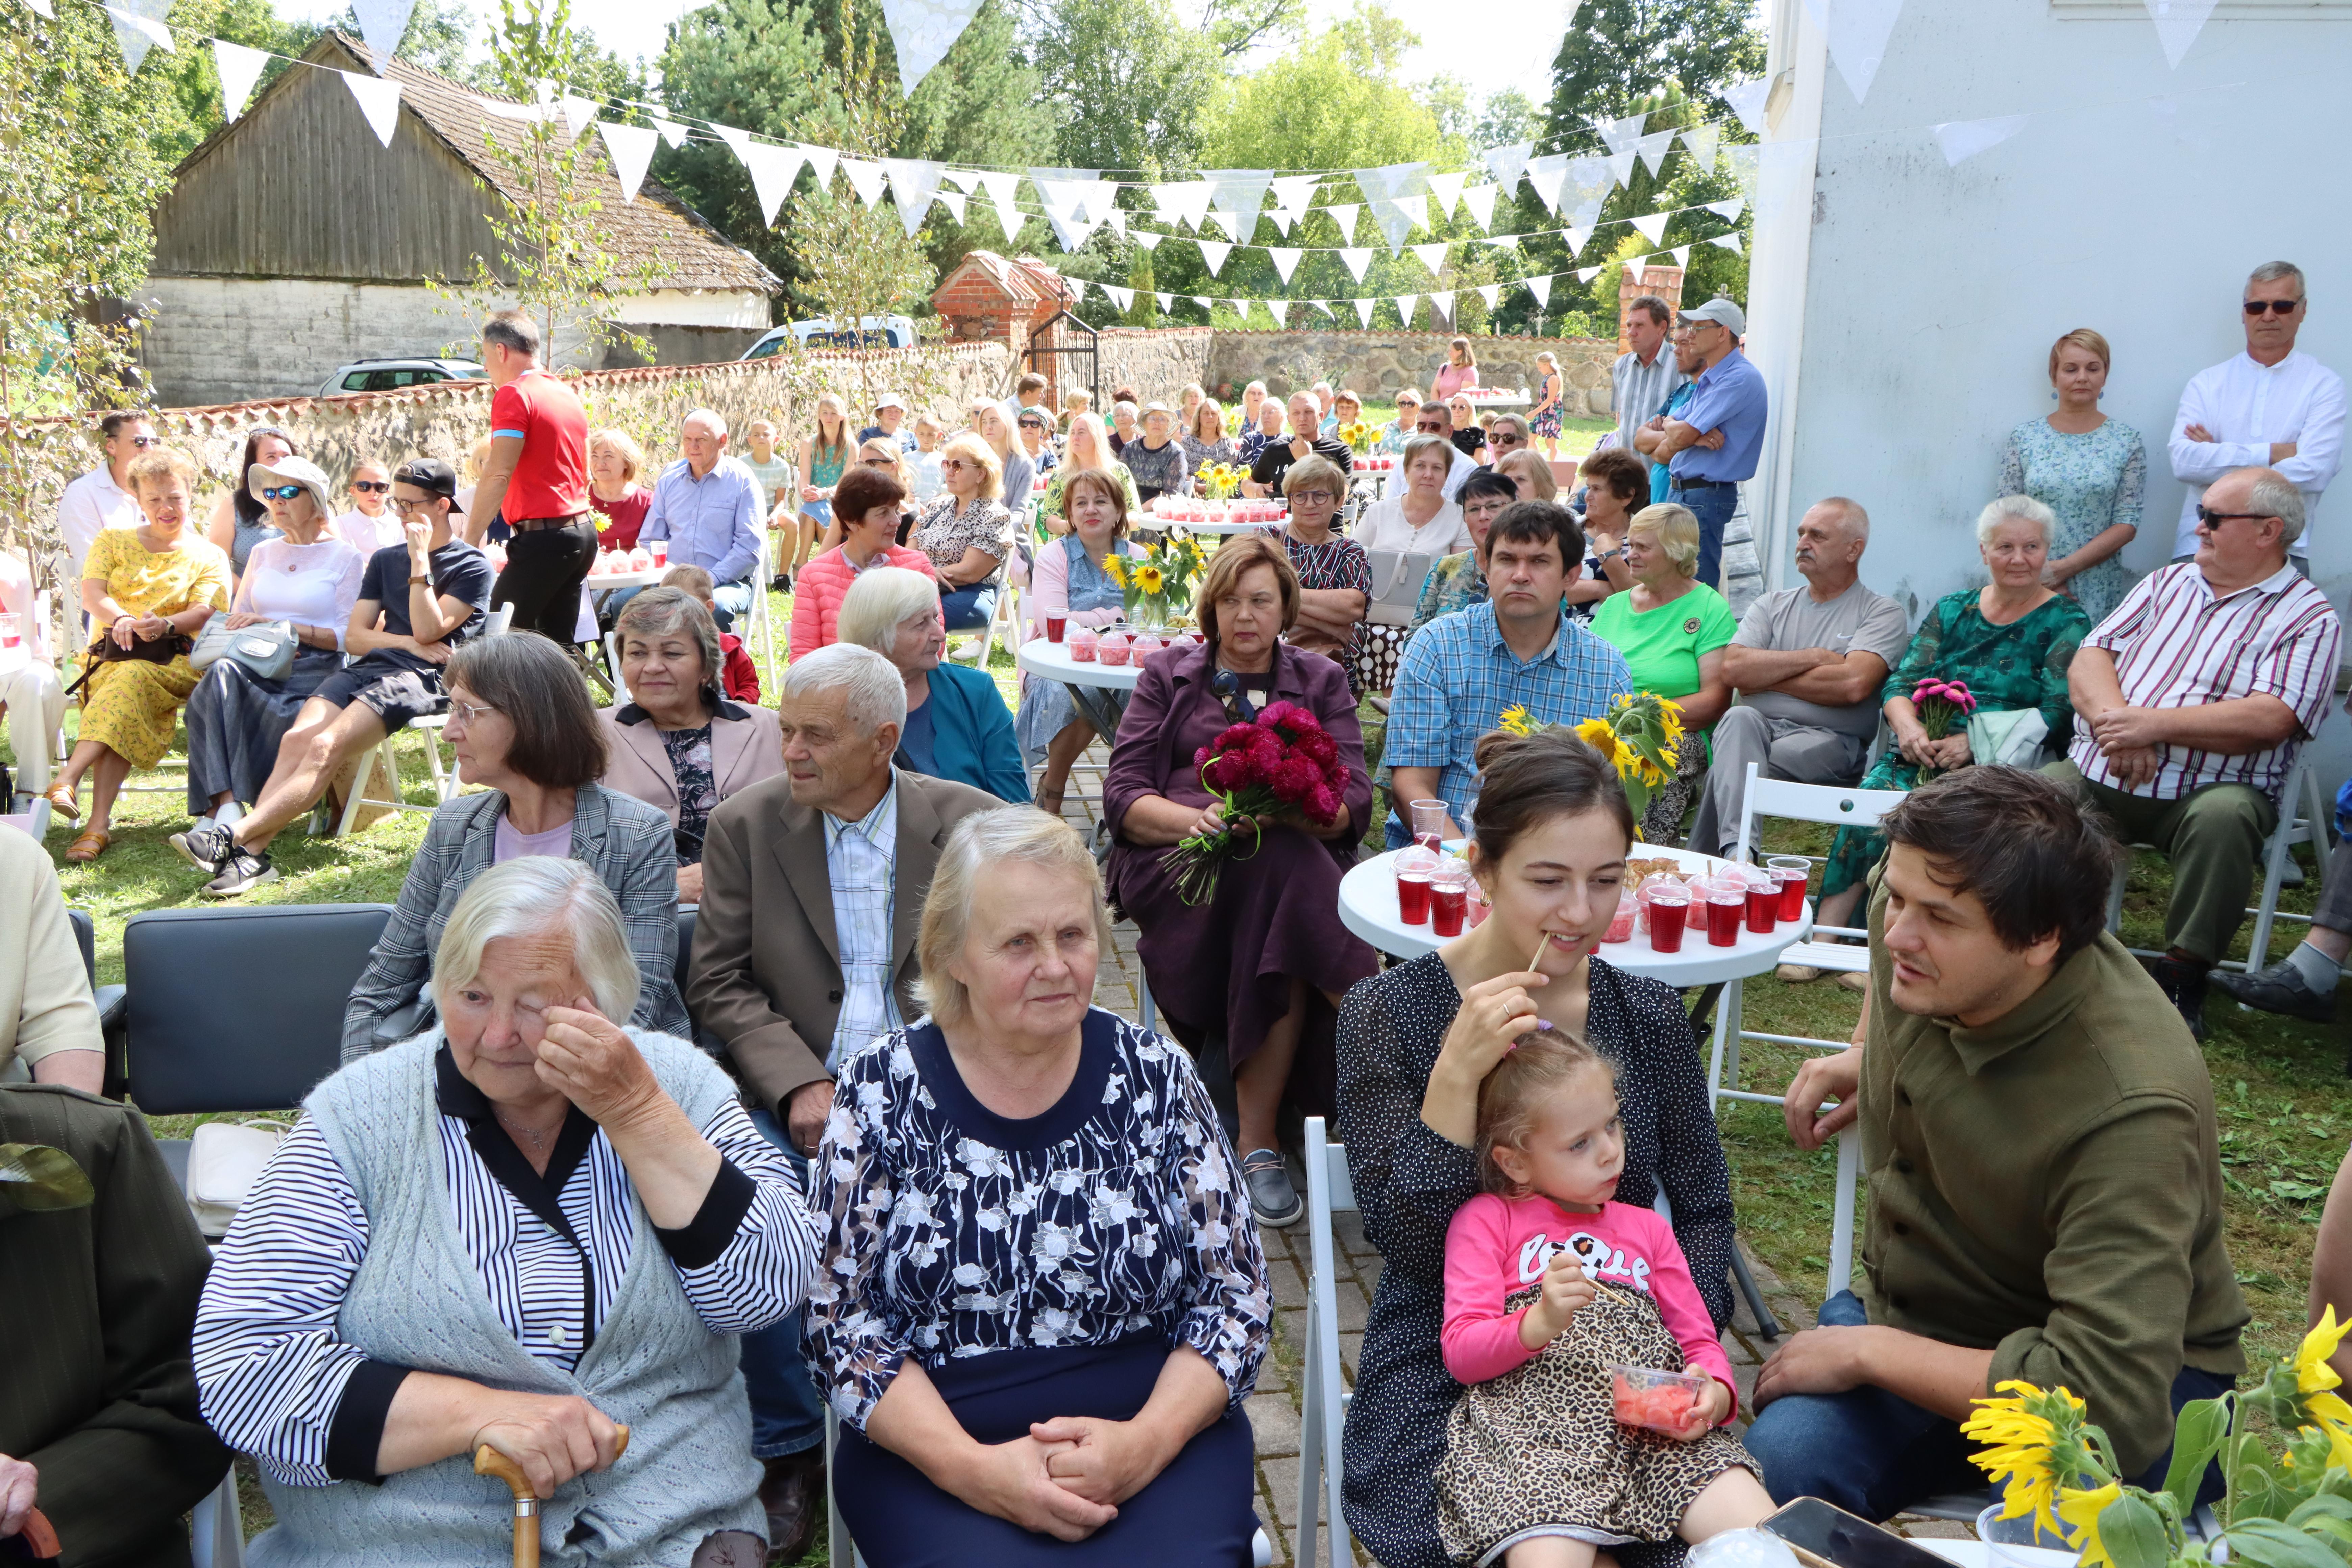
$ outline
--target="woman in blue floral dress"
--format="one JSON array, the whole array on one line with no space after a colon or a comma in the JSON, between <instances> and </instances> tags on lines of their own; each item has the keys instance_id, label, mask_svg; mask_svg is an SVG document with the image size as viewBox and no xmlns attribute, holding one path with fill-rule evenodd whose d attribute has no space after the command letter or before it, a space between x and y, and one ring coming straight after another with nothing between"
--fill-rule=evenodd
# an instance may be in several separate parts
<instances>
[{"instance_id":1,"label":"woman in blue floral dress","mask_svg":"<svg viewBox=\"0 0 2352 1568\"><path fill-rule=\"evenodd\" d=\"M967 816L950 837L926 899L917 943L929 1015L846 1057L814 1174L813 1206L828 1231L807 1313L811 1368L844 1421L833 1478L839 1509L866 1561L892 1568L1005 1568L1035 1563L1246 1568L1256 1527L1248 1398L1268 1342L1271 1300L1265 1267L1240 1175L1207 1092L1184 1050L1089 1003L1111 930L1093 858L1072 827L1025 805Z\"/></svg>"},{"instance_id":2,"label":"woman in blue floral dress","mask_svg":"<svg viewBox=\"0 0 2352 1568\"><path fill-rule=\"evenodd\" d=\"M2097 408L2111 365L2108 342L2097 331L2081 328L2057 340L2049 355L2050 374L2059 408L2015 427L2004 450L1999 494L2030 496L2051 508L2056 518L2043 581L2076 600L2095 626L2115 609L2134 582L2117 554L2135 537L2141 514L2147 458L2140 433Z\"/></svg>"}]
</instances>

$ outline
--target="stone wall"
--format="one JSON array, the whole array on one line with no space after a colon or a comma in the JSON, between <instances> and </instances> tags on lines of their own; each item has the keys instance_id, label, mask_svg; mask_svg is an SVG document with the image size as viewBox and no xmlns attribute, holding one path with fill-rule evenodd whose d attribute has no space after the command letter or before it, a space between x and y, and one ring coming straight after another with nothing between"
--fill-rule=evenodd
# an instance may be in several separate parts
<instances>
[{"instance_id":1,"label":"stone wall","mask_svg":"<svg viewBox=\"0 0 2352 1568\"><path fill-rule=\"evenodd\" d=\"M1452 334L1394 331L1219 330L1215 331L1205 385L1213 395L1228 382L1234 399L1250 380L1262 380L1277 398L1321 380L1353 388L1368 399L1386 402L1399 388L1410 385L1425 395L1444 357ZM1568 387L1568 411L1604 417L1611 410L1609 370L1617 350L1604 340L1478 336L1473 339L1482 384L1533 388L1538 380L1534 355L1547 350L1556 355ZM1105 333L1106 348L1115 334Z\"/></svg>"},{"instance_id":2,"label":"stone wall","mask_svg":"<svg viewBox=\"0 0 2352 1568\"><path fill-rule=\"evenodd\" d=\"M1099 339L1101 391L1106 408L1115 388L1132 384L1147 402L1159 401L1177 408L1180 389L1189 383L1207 386L1217 333L1205 327L1170 329L1115 329L1104 331ZM1083 386L1082 363L1063 362L1062 378L1066 386Z\"/></svg>"}]
</instances>

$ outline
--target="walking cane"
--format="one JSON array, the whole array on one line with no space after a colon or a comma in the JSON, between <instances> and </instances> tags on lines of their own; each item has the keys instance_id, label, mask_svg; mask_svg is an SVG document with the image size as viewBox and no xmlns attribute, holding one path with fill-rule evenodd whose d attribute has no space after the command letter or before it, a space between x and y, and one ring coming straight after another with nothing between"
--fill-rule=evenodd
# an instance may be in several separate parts
<instances>
[{"instance_id":1,"label":"walking cane","mask_svg":"<svg viewBox=\"0 0 2352 1568\"><path fill-rule=\"evenodd\" d=\"M513 1568L540 1568L539 1500L532 1485L514 1461L486 1444L478 1447L474 1459L477 1475L496 1476L511 1489L513 1506ZM630 1430L624 1425L616 1428L616 1459L625 1452Z\"/></svg>"}]
</instances>

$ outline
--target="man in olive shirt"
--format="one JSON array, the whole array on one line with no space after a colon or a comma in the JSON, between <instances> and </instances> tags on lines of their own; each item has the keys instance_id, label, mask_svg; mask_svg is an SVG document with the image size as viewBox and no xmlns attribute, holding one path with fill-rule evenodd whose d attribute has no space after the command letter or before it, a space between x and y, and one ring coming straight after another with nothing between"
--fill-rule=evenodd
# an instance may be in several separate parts
<instances>
[{"instance_id":1,"label":"man in olive shirt","mask_svg":"<svg viewBox=\"0 0 2352 1568\"><path fill-rule=\"evenodd\" d=\"M2239 1339L2248 1318L2225 1250L2215 1110L2203 1058L2161 991L2103 924L2115 847L2098 820L2053 781L2015 769L1978 765L1921 786L1885 820L1889 856L1873 878L1871 988L1853 1049L1805 1064L1784 1100L1792 1136L1808 1150L1858 1118L1869 1197L1862 1282L1823 1304L1819 1326L1785 1342L1759 1373L1748 1444L1776 1500L1811 1494L1876 1521L1933 1495L1983 1486L1957 1426L2005 1380L2069 1387L2112 1438L2123 1473L2161 1486L2177 1406L2221 1393L2245 1369Z\"/></svg>"}]
</instances>

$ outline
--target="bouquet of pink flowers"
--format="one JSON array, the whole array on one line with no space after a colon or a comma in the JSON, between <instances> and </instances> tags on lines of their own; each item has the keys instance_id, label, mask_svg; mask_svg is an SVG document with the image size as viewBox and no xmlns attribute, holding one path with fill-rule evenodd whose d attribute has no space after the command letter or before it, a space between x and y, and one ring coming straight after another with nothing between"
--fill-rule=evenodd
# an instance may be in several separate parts
<instances>
[{"instance_id":1,"label":"bouquet of pink flowers","mask_svg":"<svg viewBox=\"0 0 2352 1568\"><path fill-rule=\"evenodd\" d=\"M1945 680L1928 676L1917 681L1911 699L1927 735L1932 742L1947 739L1956 724L1964 725L1979 703L1963 680ZM1922 782L1942 770L1922 767L1919 776Z\"/></svg>"},{"instance_id":2,"label":"bouquet of pink flowers","mask_svg":"<svg viewBox=\"0 0 2352 1568\"><path fill-rule=\"evenodd\" d=\"M1162 864L1177 879L1180 895L1187 904L1198 905L1213 898L1223 864L1238 854L1237 834L1246 823L1255 846L1257 821L1294 810L1313 825L1327 826L1337 819L1349 778L1337 744L1310 710L1285 701L1274 701L1260 712L1254 722L1232 724L1194 755L1203 787L1224 805L1220 828L1187 837L1163 857Z\"/></svg>"}]
</instances>

